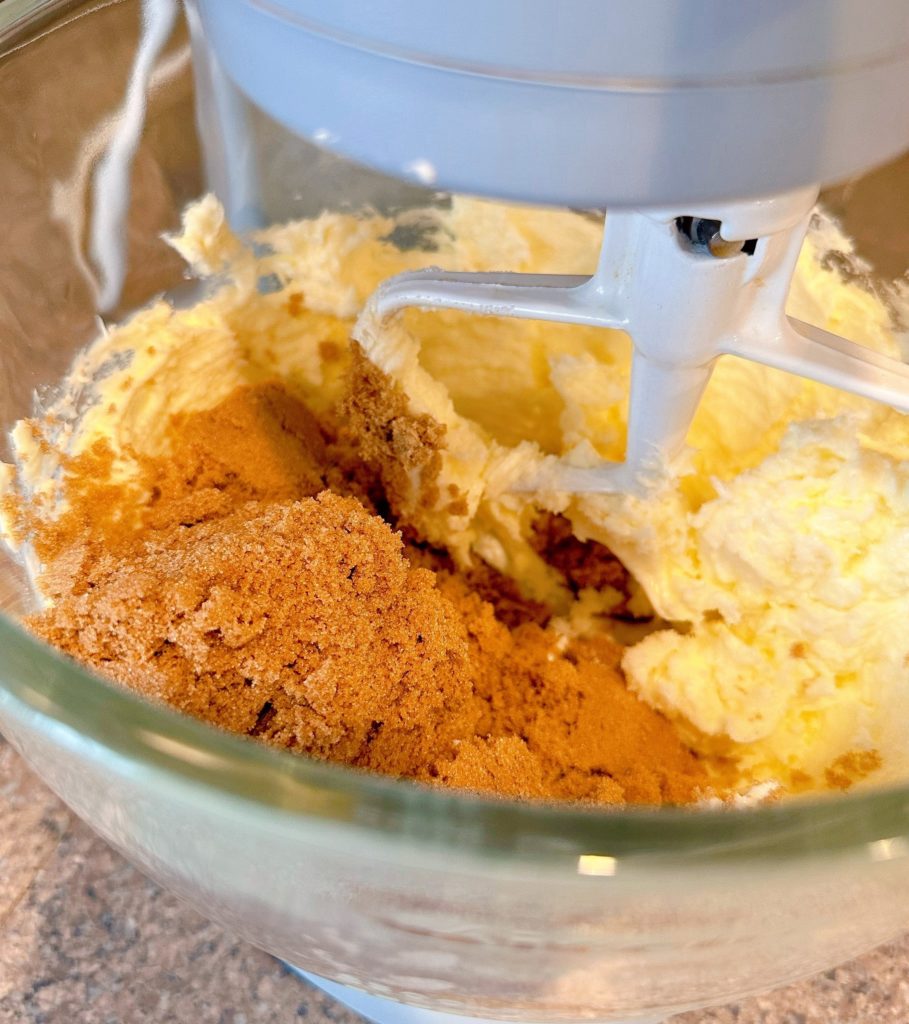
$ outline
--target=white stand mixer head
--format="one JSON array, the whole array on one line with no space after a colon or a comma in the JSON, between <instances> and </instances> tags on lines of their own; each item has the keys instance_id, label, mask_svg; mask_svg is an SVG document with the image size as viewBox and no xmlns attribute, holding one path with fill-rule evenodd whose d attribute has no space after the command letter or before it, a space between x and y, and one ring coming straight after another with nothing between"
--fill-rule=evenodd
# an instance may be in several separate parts
<instances>
[{"instance_id":1,"label":"white stand mixer head","mask_svg":"<svg viewBox=\"0 0 909 1024\"><path fill-rule=\"evenodd\" d=\"M198 9L205 37L224 71L259 108L301 136L390 175L429 187L516 200L578 207L694 205L780 193L844 178L897 154L909 141L909 7L904 0L766 0L749 4L727 0L460 0L456 3L420 0L187 0Z\"/></svg>"}]
</instances>

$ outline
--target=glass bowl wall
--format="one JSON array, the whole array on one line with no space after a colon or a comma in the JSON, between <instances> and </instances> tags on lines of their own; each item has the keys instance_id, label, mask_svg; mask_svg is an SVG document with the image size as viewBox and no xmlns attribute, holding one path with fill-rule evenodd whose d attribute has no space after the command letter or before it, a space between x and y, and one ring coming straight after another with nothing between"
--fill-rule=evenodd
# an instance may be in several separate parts
<instances>
[{"instance_id":1,"label":"glass bowl wall","mask_svg":"<svg viewBox=\"0 0 909 1024\"><path fill-rule=\"evenodd\" d=\"M0 728L41 777L90 825L145 872L245 938L310 972L414 1005L476 1017L529 1021L618 1020L722 1001L828 967L893 936L909 924L909 790L891 790L721 814L679 811L606 813L484 800L371 777L259 747L139 700L87 674L28 637L16 620L30 605L22 571L5 553L0 556ZM0 12L0 430L30 412L34 391L53 384L99 328L84 253L90 174L123 91L137 37L139 5L131 0L106 5L5 1ZM197 137L188 41L182 29L157 67L146 133L136 159L129 229L130 273L119 314L184 283L182 266L159 236L177 225L182 205L202 191L206 177ZM254 215L265 220L317 212L325 204L396 206L434 198L337 161L252 114L255 144L265 169ZM868 225L893 221L894 206L874 198L880 177L830 195L830 204L849 220L852 210L882 259L900 259ZM885 172L902 184L896 195L908 195L906 167Z\"/></svg>"}]
</instances>

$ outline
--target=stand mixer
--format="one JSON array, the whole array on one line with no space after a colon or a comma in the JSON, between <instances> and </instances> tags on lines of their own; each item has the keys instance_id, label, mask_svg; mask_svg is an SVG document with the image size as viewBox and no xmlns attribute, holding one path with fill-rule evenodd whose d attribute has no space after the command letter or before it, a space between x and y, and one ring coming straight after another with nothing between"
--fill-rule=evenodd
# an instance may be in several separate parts
<instances>
[{"instance_id":1,"label":"stand mixer","mask_svg":"<svg viewBox=\"0 0 909 1024\"><path fill-rule=\"evenodd\" d=\"M357 159L420 182L471 192L564 205L611 207L599 268L591 279L417 272L391 280L376 293L366 314L381 320L410 305L619 327L630 332L635 349L626 462L579 468L552 458L541 478L514 480L515 490L609 491L643 489L677 456L714 361L721 353L746 357L909 410L909 368L784 316L784 298L819 186L886 160L909 140L909 113L899 101L909 87L909 14L899 0L869 6L853 2L765 3L757 12L722 3L636 3L634 11L593 3L461 3L456 10L405 1L388 10L350 0L327 12L314 0L199 0L188 7L201 94L211 100L226 176L218 188L236 227L255 223L256 172L244 143L243 115L231 97L235 87L291 129ZM449 1015L414 1009L315 979L338 998L375 1020L448 1020ZM164 45L159 23L149 34L152 47Z\"/></svg>"}]
</instances>

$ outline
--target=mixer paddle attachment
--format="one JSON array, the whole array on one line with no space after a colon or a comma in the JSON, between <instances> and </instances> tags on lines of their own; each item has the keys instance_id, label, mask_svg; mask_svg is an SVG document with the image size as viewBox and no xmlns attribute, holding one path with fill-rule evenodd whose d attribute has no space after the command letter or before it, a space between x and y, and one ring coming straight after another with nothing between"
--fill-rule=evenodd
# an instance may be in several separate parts
<instances>
[{"instance_id":1,"label":"mixer paddle attachment","mask_svg":"<svg viewBox=\"0 0 909 1024\"><path fill-rule=\"evenodd\" d=\"M735 355L885 403L909 413L909 365L788 317L783 308L816 195L815 188L766 199L716 206L695 216L665 211L619 211L608 214L597 272L590 277L504 273L455 273L432 269L402 274L385 282L370 299L366 315L382 321L406 307L455 309L485 315L526 318L620 329L628 333L634 346L625 461L580 466L550 455L533 475L517 478L509 489L519 492L643 493L684 451L686 435L718 356Z\"/></svg>"}]
</instances>

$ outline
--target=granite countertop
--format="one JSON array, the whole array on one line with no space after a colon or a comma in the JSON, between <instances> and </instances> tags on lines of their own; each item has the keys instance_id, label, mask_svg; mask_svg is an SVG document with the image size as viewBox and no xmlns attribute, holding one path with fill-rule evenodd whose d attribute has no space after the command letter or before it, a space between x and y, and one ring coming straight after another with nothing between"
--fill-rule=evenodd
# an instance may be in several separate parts
<instances>
[{"instance_id":1,"label":"granite countertop","mask_svg":"<svg viewBox=\"0 0 909 1024\"><path fill-rule=\"evenodd\" d=\"M19 758L0 736L0 1024L274 1024L305 1018L312 1024L357 1024L359 1018L288 972L281 964L202 918L152 883L105 845L27 770ZM673 1024L876 1024L909 1022L909 935L851 963L801 983L724 1008L691 1013L673 1019Z\"/></svg>"}]
</instances>

